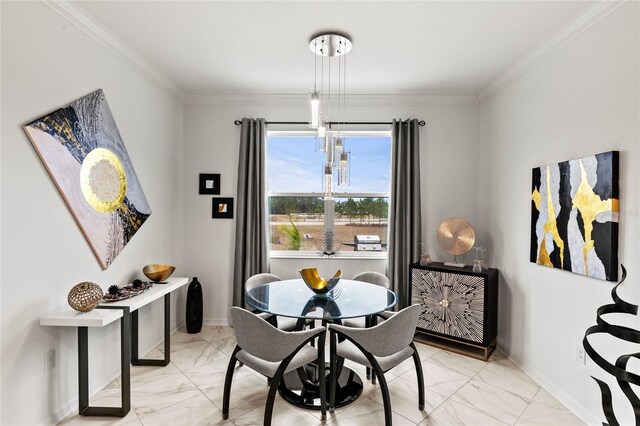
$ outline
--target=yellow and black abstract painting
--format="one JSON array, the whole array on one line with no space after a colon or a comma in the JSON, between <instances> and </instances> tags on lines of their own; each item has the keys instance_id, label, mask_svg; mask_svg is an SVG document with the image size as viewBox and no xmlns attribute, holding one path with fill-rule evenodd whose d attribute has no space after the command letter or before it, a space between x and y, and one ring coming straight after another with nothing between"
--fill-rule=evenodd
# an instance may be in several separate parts
<instances>
[{"instance_id":1,"label":"yellow and black abstract painting","mask_svg":"<svg viewBox=\"0 0 640 426\"><path fill-rule=\"evenodd\" d=\"M619 178L619 151L611 151L578 159L540 167L533 169L531 196L532 215L531 220L531 245L530 260L535 263L609 281L617 281L618 262Z\"/></svg>"},{"instance_id":2,"label":"yellow and black abstract painting","mask_svg":"<svg viewBox=\"0 0 640 426\"><path fill-rule=\"evenodd\" d=\"M98 90L70 104L25 125L24 129L80 227L104 270L110 265L152 213L138 179L102 90Z\"/></svg>"}]
</instances>

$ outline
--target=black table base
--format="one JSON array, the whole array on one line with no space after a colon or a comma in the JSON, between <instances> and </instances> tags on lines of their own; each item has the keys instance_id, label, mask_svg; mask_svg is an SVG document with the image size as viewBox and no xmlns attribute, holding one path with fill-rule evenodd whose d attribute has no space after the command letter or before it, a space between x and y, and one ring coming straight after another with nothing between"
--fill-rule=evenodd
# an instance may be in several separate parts
<instances>
[{"instance_id":1,"label":"black table base","mask_svg":"<svg viewBox=\"0 0 640 426\"><path fill-rule=\"evenodd\" d=\"M283 399L296 406L307 409L320 410L320 398L316 367L315 364L310 364L285 374L278 390ZM357 373L346 367L342 367L338 378L336 396L336 408L344 406L353 402L362 394L363 384ZM328 392L330 388L330 368L328 362L325 367L326 379L326 388ZM327 395L327 405L329 399Z\"/></svg>"}]
</instances>

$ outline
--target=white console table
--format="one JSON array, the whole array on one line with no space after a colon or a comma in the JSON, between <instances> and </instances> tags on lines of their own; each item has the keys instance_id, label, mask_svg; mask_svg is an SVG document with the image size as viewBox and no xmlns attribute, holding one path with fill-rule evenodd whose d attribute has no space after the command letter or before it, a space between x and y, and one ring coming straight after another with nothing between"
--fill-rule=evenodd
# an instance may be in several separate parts
<instances>
[{"instance_id":1,"label":"white console table","mask_svg":"<svg viewBox=\"0 0 640 426\"><path fill-rule=\"evenodd\" d=\"M172 292L182 287L188 283L188 278L170 278L166 284L154 284L152 288L134 297L117 302L103 303L90 312L82 313L70 309L47 316L40 319L40 325L47 326L77 327L78 331L79 403L79 414L87 416L112 416L125 417L130 410L130 364L138 365L165 366L170 362L170 296ZM88 340L88 327L103 327L118 320L121 324L121 386L122 392L121 407L89 407ZM164 296L164 360L138 359L138 309Z\"/></svg>"}]
</instances>

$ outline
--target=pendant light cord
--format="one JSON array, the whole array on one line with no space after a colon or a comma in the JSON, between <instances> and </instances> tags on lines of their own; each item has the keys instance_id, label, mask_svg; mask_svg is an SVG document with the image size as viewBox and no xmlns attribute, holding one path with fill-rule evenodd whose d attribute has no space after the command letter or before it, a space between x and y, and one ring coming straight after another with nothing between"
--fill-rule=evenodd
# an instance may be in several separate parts
<instances>
[{"instance_id":1,"label":"pendant light cord","mask_svg":"<svg viewBox=\"0 0 640 426\"><path fill-rule=\"evenodd\" d=\"M327 116L330 120L331 114L330 116L331 104L331 55L329 50L327 51L328 57L328 91L327 112Z\"/></svg>"},{"instance_id":2,"label":"pendant light cord","mask_svg":"<svg viewBox=\"0 0 640 426\"><path fill-rule=\"evenodd\" d=\"M325 41L321 40L321 98L324 97L326 101L326 98L324 92L324 50L323 52L324 46L324 42ZM323 121L323 117L321 115L320 119L321 123ZM323 106L324 102L322 102Z\"/></svg>"}]
</instances>

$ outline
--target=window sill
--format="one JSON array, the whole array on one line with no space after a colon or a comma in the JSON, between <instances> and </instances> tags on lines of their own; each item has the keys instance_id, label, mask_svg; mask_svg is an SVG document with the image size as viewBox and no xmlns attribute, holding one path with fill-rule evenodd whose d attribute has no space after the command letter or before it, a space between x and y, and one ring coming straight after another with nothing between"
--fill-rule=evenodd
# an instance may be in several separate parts
<instances>
[{"instance_id":1,"label":"window sill","mask_svg":"<svg viewBox=\"0 0 640 426\"><path fill-rule=\"evenodd\" d=\"M271 259L329 259L348 260L352 259L357 260L363 260L367 259L374 260L387 260L387 252L344 252L329 256L316 252L285 251L273 251L269 253Z\"/></svg>"}]
</instances>

